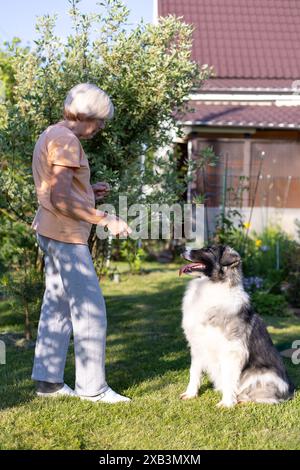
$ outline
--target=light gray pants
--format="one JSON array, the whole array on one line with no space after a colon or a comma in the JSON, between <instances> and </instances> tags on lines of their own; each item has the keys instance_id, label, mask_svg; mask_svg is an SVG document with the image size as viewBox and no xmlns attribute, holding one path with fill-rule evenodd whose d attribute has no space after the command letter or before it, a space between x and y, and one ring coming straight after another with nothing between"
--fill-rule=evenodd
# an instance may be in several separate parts
<instances>
[{"instance_id":1,"label":"light gray pants","mask_svg":"<svg viewBox=\"0 0 300 470\"><path fill-rule=\"evenodd\" d=\"M106 329L107 324L105 304L88 246L81 244L63 243L36 233L37 240L41 249L45 255L45 276L46 288L44 294L39 323L32 376L32 380L59 383L64 382L64 370L71 332L73 331L74 341L76 376L76 390L79 394L87 396L94 396L104 391L108 387L105 378L105 363Z\"/></svg>"}]
</instances>

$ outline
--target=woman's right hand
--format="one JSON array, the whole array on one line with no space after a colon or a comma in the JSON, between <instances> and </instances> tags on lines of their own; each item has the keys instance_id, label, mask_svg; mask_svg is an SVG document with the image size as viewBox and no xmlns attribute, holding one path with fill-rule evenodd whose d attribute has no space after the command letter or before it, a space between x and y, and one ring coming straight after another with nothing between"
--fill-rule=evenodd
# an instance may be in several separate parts
<instances>
[{"instance_id":1,"label":"woman's right hand","mask_svg":"<svg viewBox=\"0 0 300 470\"><path fill-rule=\"evenodd\" d=\"M114 236L119 235L128 235L133 232L126 222L122 219L114 215L108 214L107 214L104 219L100 224L108 228L108 229Z\"/></svg>"},{"instance_id":2,"label":"woman's right hand","mask_svg":"<svg viewBox=\"0 0 300 470\"><path fill-rule=\"evenodd\" d=\"M122 219L116 216L112 215L108 215L109 219L110 219L107 225L106 225L110 232L114 235L129 235L132 231L131 229L126 222Z\"/></svg>"}]
</instances>

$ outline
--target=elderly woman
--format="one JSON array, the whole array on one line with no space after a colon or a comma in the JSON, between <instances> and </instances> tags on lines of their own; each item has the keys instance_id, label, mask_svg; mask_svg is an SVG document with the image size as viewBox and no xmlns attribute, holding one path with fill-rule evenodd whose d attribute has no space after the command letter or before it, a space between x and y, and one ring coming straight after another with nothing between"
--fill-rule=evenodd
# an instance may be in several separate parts
<instances>
[{"instance_id":1,"label":"elderly woman","mask_svg":"<svg viewBox=\"0 0 300 470\"><path fill-rule=\"evenodd\" d=\"M37 382L37 395L48 397L67 395L78 396L89 401L112 403L131 400L116 393L107 385L105 377L106 314L104 301L87 243L92 224L99 224L108 228L113 235L130 233L130 229L123 220L95 209L95 200L107 194L109 187L104 183L90 184L90 173L89 164L79 139L90 139L105 126L105 120L113 118L114 108L108 95L96 86L91 84L80 84L71 89L66 98L64 106L64 120L50 126L40 135L34 150L32 165L33 174L39 206L32 224L39 245L45 256L45 277L46 285L39 323L32 377ZM76 381L75 392L64 383L64 370L71 331L73 332L75 353Z\"/></svg>"}]
</instances>

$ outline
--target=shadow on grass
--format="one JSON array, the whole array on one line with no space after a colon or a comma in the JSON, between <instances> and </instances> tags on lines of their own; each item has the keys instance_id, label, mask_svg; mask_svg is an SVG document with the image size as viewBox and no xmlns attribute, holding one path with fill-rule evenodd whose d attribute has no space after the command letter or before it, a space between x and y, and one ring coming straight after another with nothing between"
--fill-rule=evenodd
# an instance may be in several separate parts
<instances>
[{"instance_id":1,"label":"shadow on grass","mask_svg":"<svg viewBox=\"0 0 300 470\"><path fill-rule=\"evenodd\" d=\"M31 370L32 351L9 346L6 351L6 365L0 365L0 408L1 410L23 404L32 400L33 396L33 391L32 384L30 380Z\"/></svg>"}]
</instances>

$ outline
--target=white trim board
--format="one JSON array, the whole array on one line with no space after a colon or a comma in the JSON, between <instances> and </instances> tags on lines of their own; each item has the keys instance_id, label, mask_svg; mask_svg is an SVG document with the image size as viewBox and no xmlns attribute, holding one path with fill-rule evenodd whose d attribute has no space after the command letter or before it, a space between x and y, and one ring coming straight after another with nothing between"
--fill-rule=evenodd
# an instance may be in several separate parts
<instances>
[{"instance_id":1,"label":"white trim board","mask_svg":"<svg viewBox=\"0 0 300 470\"><path fill-rule=\"evenodd\" d=\"M257 93L253 94L241 93L204 93L202 94L190 94L187 99L191 101L199 101L203 102L207 101L218 102L234 102L238 101L251 102L269 102L271 106L275 102L277 106L284 105L300 105L300 94L290 94L290 95L274 93L275 94L269 94Z\"/></svg>"}]
</instances>

